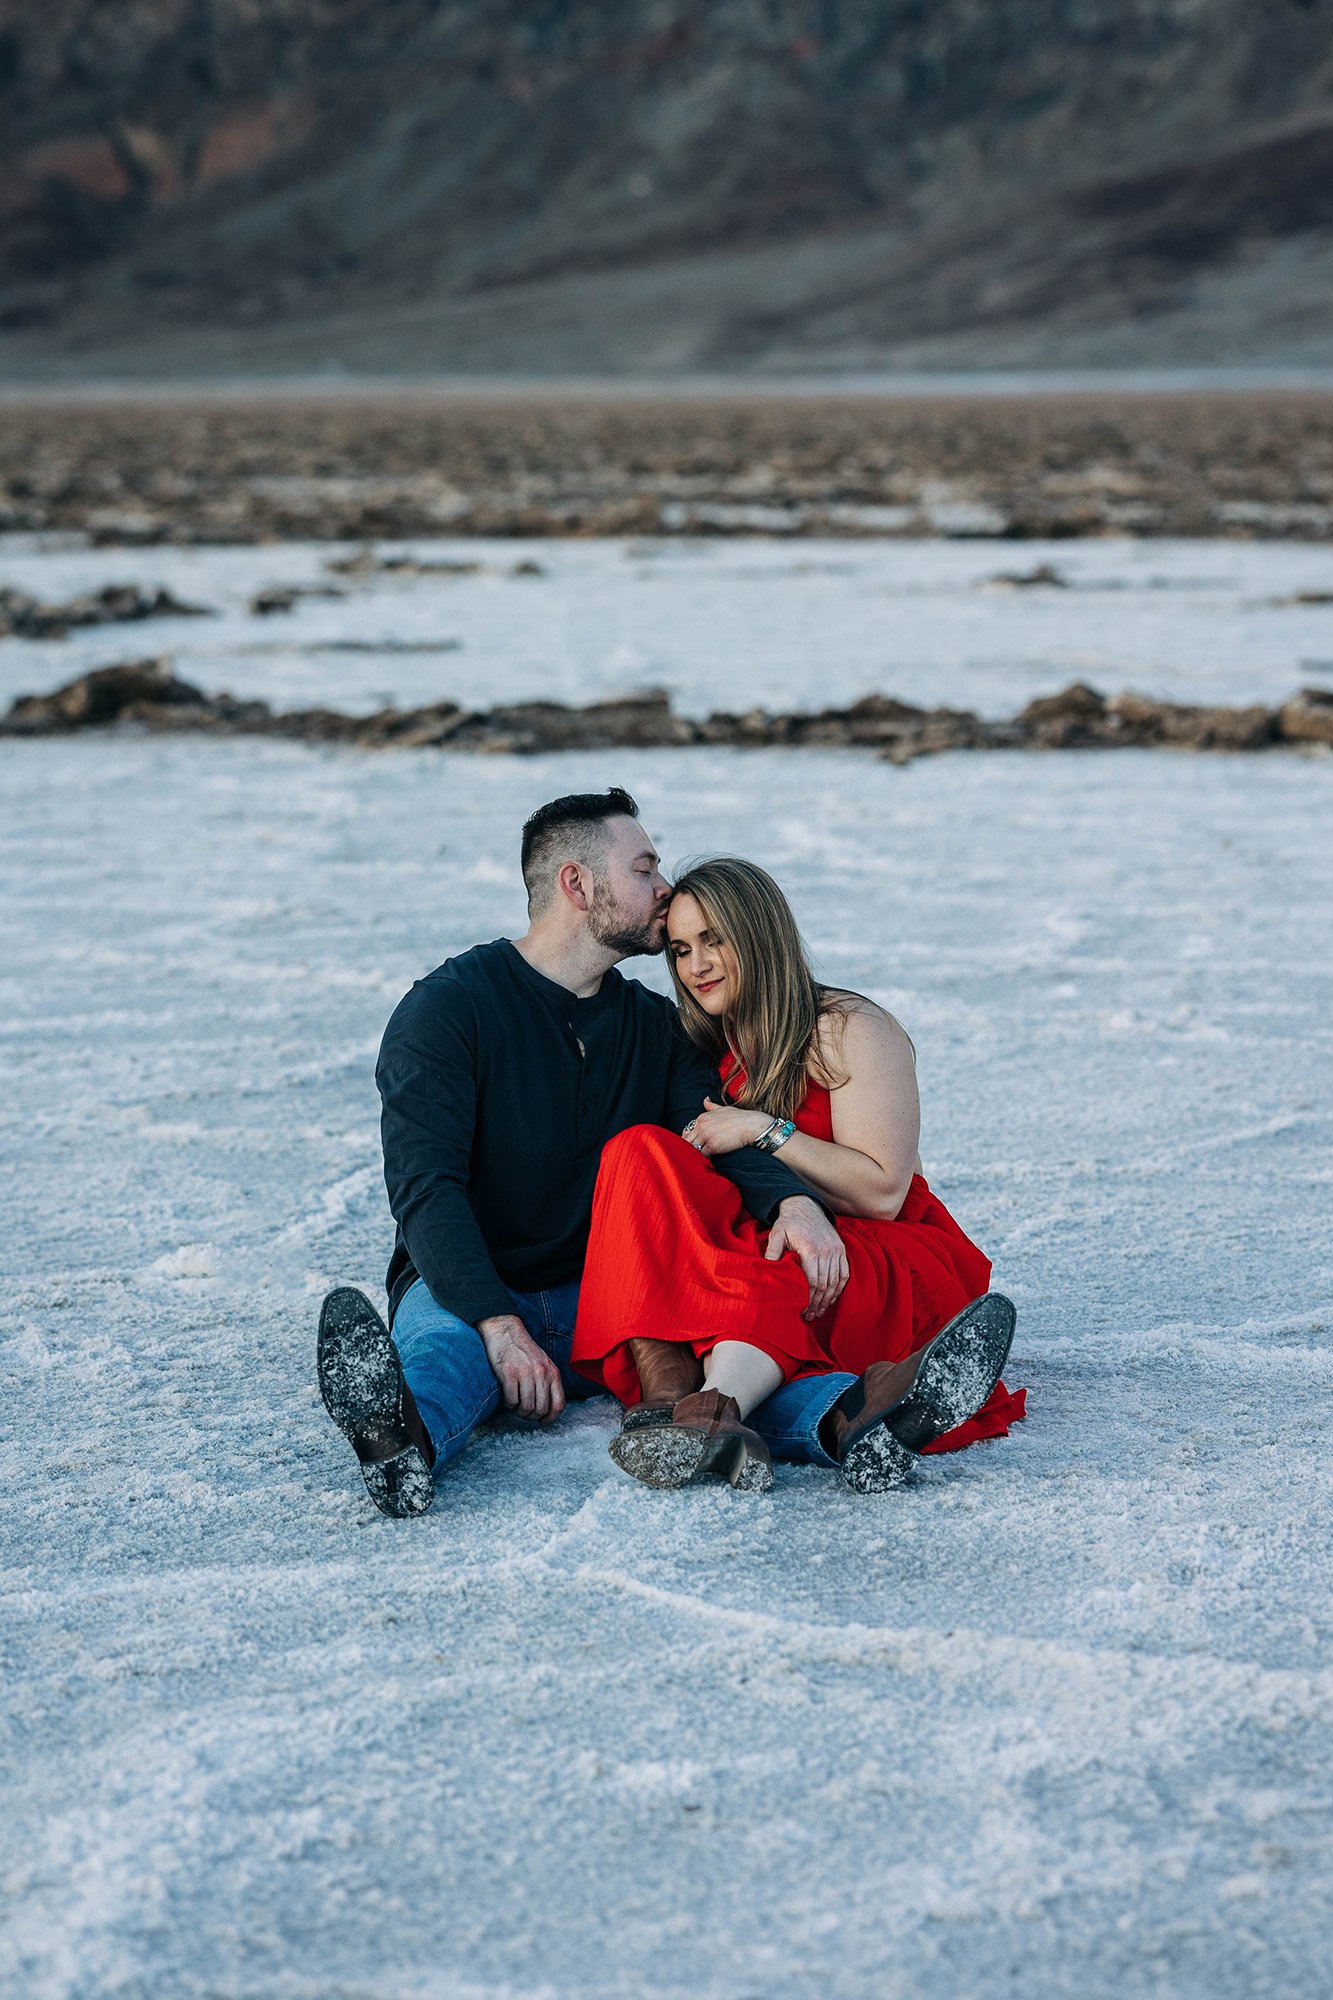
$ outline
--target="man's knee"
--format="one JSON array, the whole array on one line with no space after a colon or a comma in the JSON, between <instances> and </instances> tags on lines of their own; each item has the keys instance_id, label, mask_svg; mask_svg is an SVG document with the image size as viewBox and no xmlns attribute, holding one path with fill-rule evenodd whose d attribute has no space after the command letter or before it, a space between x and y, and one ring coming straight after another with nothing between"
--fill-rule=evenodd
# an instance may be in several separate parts
<instances>
[{"instance_id":1,"label":"man's knee","mask_svg":"<svg viewBox=\"0 0 1333 2000\"><path fill-rule=\"evenodd\" d=\"M401 1358L406 1363L410 1357L446 1357L451 1354L471 1354L476 1350L485 1351L477 1328L433 1299L422 1280L418 1280L404 1297L394 1318L391 1331Z\"/></svg>"}]
</instances>

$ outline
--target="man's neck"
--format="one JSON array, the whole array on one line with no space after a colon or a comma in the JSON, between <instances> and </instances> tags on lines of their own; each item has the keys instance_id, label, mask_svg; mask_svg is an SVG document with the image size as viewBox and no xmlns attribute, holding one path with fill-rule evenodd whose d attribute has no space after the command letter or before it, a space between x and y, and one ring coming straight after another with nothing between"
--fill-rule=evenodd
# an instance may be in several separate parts
<instances>
[{"instance_id":1,"label":"man's neck","mask_svg":"<svg viewBox=\"0 0 1333 2000\"><path fill-rule=\"evenodd\" d=\"M593 940L584 930L572 935L556 933L534 925L525 935L513 941L514 947L528 964L548 979L565 988L578 998L593 997L599 990L604 976L620 955Z\"/></svg>"}]
</instances>

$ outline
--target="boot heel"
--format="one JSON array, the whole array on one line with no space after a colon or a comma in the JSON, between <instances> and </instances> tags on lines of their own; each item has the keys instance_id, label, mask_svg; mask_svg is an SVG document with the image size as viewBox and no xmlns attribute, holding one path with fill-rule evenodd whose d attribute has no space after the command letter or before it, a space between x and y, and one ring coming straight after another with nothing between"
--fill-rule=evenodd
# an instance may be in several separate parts
<instances>
[{"instance_id":1,"label":"boot heel","mask_svg":"<svg viewBox=\"0 0 1333 2000\"><path fill-rule=\"evenodd\" d=\"M694 1484L725 1480L734 1490L746 1492L763 1492L771 1489L773 1482L770 1456L762 1441L750 1434L738 1437L724 1434L709 1440L690 1481Z\"/></svg>"},{"instance_id":2,"label":"boot heel","mask_svg":"<svg viewBox=\"0 0 1333 2000\"><path fill-rule=\"evenodd\" d=\"M757 1451L744 1443L728 1476L729 1483L736 1491L760 1493L771 1490L773 1483L771 1460L766 1446Z\"/></svg>"},{"instance_id":3,"label":"boot heel","mask_svg":"<svg viewBox=\"0 0 1333 2000\"><path fill-rule=\"evenodd\" d=\"M851 1490L865 1494L891 1491L904 1483L917 1462L917 1455L899 1441L884 1424L879 1424L864 1433L849 1446L840 1466L844 1481Z\"/></svg>"},{"instance_id":4,"label":"boot heel","mask_svg":"<svg viewBox=\"0 0 1333 2000\"><path fill-rule=\"evenodd\" d=\"M362 1476L369 1495L381 1512L393 1518L407 1518L426 1512L431 1505L434 1492L433 1477L421 1453L413 1446L389 1459L361 1463Z\"/></svg>"}]
</instances>

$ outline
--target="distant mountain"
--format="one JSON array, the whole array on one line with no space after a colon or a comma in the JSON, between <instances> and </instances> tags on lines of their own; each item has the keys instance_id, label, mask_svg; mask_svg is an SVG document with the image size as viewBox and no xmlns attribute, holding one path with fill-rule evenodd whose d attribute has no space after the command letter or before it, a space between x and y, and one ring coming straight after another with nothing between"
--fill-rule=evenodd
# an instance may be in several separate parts
<instances>
[{"instance_id":1,"label":"distant mountain","mask_svg":"<svg viewBox=\"0 0 1333 2000\"><path fill-rule=\"evenodd\" d=\"M0 365L11 371L343 368L541 373L1245 360L1333 361L1333 0L601 0L0 0Z\"/></svg>"}]
</instances>

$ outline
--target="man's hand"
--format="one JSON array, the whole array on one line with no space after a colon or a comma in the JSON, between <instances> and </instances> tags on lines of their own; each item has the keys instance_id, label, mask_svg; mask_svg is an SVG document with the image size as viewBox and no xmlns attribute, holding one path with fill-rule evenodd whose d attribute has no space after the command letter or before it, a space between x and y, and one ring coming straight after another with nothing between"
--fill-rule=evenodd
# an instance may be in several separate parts
<instances>
[{"instance_id":1,"label":"man's hand","mask_svg":"<svg viewBox=\"0 0 1333 2000\"><path fill-rule=\"evenodd\" d=\"M781 1202L765 1251L766 1259L775 1260L788 1251L797 1257L810 1288L810 1299L802 1317L811 1323L833 1307L849 1279L849 1265L845 1246L833 1224L814 1200L805 1196L792 1196Z\"/></svg>"},{"instance_id":2,"label":"man's hand","mask_svg":"<svg viewBox=\"0 0 1333 2000\"><path fill-rule=\"evenodd\" d=\"M482 1320L477 1326L490 1364L502 1390L506 1406L526 1418L547 1422L555 1420L566 1404L558 1367L532 1338L518 1315L501 1315Z\"/></svg>"}]
</instances>

